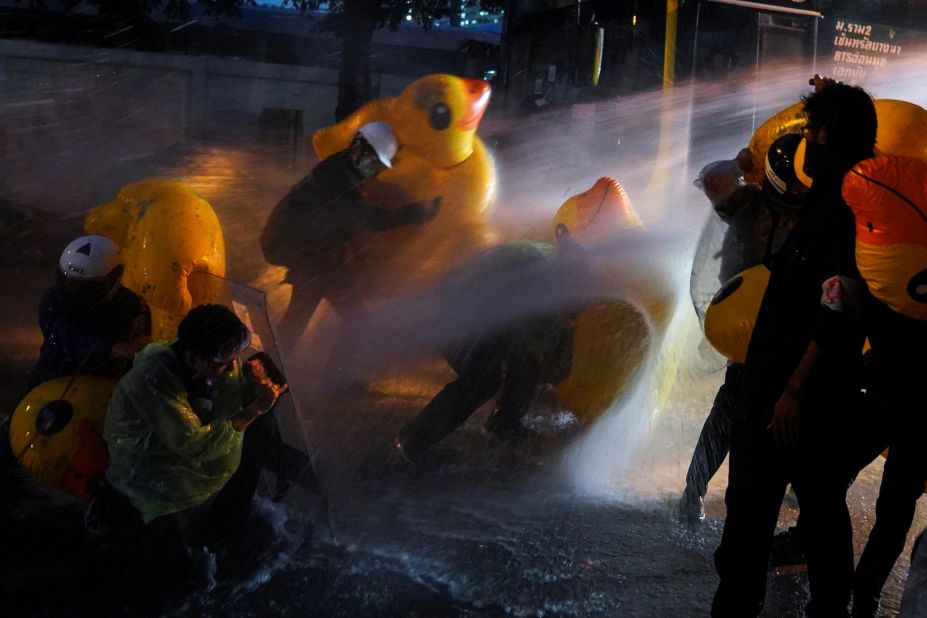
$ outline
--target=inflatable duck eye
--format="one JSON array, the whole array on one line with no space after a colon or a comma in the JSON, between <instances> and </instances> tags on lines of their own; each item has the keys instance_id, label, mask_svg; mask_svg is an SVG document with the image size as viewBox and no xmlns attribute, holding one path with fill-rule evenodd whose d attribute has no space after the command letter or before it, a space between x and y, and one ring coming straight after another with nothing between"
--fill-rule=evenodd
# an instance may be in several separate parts
<instances>
[{"instance_id":1,"label":"inflatable duck eye","mask_svg":"<svg viewBox=\"0 0 927 618\"><path fill-rule=\"evenodd\" d=\"M914 300L920 303L927 303L927 270L922 270L910 279L907 288L909 296Z\"/></svg>"},{"instance_id":2,"label":"inflatable duck eye","mask_svg":"<svg viewBox=\"0 0 927 618\"><path fill-rule=\"evenodd\" d=\"M570 238L570 233L568 229L564 224L561 223L556 226L555 234L557 239L566 239Z\"/></svg>"},{"instance_id":3,"label":"inflatable duck eye","mask_svg":"<svg viewBox=\"0 0 927 618\"><path fill-rule=\"evenodd\" d=\"M36 428L40 435L48 436L53 435L61 431L70 421L74 414L74 409L72 403L64 399L59 399L50 402L42 407L36 417L35 422Z\"/></svg>"},{"instance_id":4,"label":"inflatable duck eye","mask_svg":"<svg viewBox=\"0 0 927 618\"><path fill-rule=\"evenodd\" d=\"M711 300L710 305L717 305L729 297L740 288L743 283L743 276L738 275L728 281L719 289Z\"/></svg>"},{"instance_id":5,"label":"inflatable duck eye","mask_svg":"<svg viewBox=\"0 0 927 618\"><path fill-rule=\"evenodd\" d=\"M451 113L449 108L445 102L439 102L432 107L429 116L429 121L431 125L435 130L442 131L448 128L451 123Z\"/></svg>"}]
</instances>

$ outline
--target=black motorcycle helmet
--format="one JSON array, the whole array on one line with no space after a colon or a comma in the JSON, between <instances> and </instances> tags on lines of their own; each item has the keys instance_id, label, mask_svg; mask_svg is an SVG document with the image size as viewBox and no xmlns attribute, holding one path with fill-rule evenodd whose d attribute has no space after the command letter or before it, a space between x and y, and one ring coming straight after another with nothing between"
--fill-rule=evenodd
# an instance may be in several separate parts
<instances>
[{"instance_id":1,"label":"black motorcycle helmet","mask_svg":"<svg viewBox=\"0 0 927 618\"><path fill-rule=\"evenodd\" d=\"M800 187L807 187L796 172L796 154L803 140L802 136L798 134L787 134L779 137L774 141L768 150L765 159L765 176L763 189L766 197L775 206L791 210L796 210L801 207L802 201Z\"/></svg>"}]
</instances>

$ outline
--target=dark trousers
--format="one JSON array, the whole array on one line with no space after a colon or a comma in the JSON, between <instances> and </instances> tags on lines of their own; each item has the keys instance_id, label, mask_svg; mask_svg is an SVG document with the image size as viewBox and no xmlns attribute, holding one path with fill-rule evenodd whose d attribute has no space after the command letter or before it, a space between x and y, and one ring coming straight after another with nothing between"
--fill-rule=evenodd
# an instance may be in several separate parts
<instances>
[{"instance_id":1,"label":"dark trousers","mask_svg":"<svg viewBox=\"0 0 927 618\"><path fill-rule=\"evenodd\" d=\"M273 411L256 418L245 431L240 466L209 505L208 526L204 526L204 537L207 544L226 538L244 525L250 515L253 500L262 470L268 470L276 476L278 495L285 491L287 480L303 472L311 465L308 455L284 443Z\"/></svg>"},{"instance_id":2,"label":"dark trousers","mask_svg":"<svg viewBox=\"0 0 927 618\"><path fill-rule=\"evenodd\" d=\"M845 497L852 471L839 432L832 427L816 426L808 421L802 424L802 446L795 453L786 453L775 447L770 430L747 421L735 421L732 432L729 483L726 495L727 517L720 545L715 555L716 568L721 580L712 604L712 617L730 617L757 616L764 606L769 554L786 485L791 482L798 498L802 515L802 539L807 559L812 600L807 613L814 616L844 616L849 603L853 576L852 528ZM817 411L806 406L802 412L806 418Z\"/></svg>"},{"instance_id":3,"label":"dark trousers","mask_svg":"<svg viewBox=\"0 0 927 618\"><path fill-rule=\"evenodd\" d=\"M139 514L124 496L106 483L92 504L93 515L114 532L116 542L121 537L132 539L138 534L150 540L152 550L171 559L183 554L182 548L215 544L239 531L250 516L252 504L262 470L267 469L277 476L278 484L306 470L311 464L307 455L283 442L272 410L255 420L245 431L240 466L212 500L200 506L170 515L159 517L144 525Z\"/></svg>"},{"instance_id":4,"label":"dark trousers","mask_svg":"<svg viewBox=\"0 0 927 618\"><path fill-rule=\"evenodd\" d=\"M686 476L687 490L702 498L706 495L708 484L722 464L730 449L733 411L740 379L743 368L743 364L732 364L727 367L724 381L716 395L710 412L701 430Z\"/></svg>"},{"instance_id":5,"label":"dark trousers","mask_svg":"<svg viewBox=\"0 0 927 618\"><path fill-rule=\"evenodd\" d=\"M445 358L458 375L458 379L446 385L413 420L400 431L399 438L408 457L417 457L432 445L443 439L461 425L480 407L498 393L494 422L501 426L518 421L529 410L535 391L541 380L539 362L513 345L504 335L494 336L486 335L473 342L456 346L445 353Z\"/></svg>"},{"instance_id":6,"label":"dark trousers","mask_svg":"<svg viewBox=\"0 0 927 618\"><path fill-rule=\"evenodd\" d=\"M345 285L343 280L345 276L343 270L334 266L330 269L289 269L286 281L292 285L290 302L277 328L281 350L285 354L293 350L299 342L312 317L323 299L328 299L338 312L342 313L348 308L356 305L357 299L350 287Z\"/></svg>"},{"instance_id":7,"label":"dark trousers","mask_svg":"<svg viewBox=\"0 0 927 618\"><path fill-rule=\"evenodd\" d=\"M886 414L903 415L908 416L893 428L876 508L876 520L856 570L854 589L854 601L855 611L865 612L877 608L882 588L887 580L896 561L903 550L907 534L912 524L917 500L923 495L927 478L927 454L923 443L927 430L927 421L924 417L923 402L913 397L906 402L894 396L882 400L887 407L882 408ZM906 385L909 389L917 383Z\"/></svg>"}]
</instances>

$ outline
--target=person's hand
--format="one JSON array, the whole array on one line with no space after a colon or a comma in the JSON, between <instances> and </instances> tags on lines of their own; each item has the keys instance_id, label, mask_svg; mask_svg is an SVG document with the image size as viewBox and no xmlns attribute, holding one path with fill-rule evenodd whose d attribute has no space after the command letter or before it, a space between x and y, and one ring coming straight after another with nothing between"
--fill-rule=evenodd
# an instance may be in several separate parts
<instances>
[{"instance_id":1,"label":"person's hand","mask_svg":"<svg viewBox=\"0 0 927 618\"><path fill-rule=\"evenodd\" d=\"M794 392L787 389L782 394L775 405L773 418L767 428L772 430L775 443L778 448L789 450L797 449L799 442L799 425L801 410L800 401Z\"/></svg>"},{"instance_id":2,"label":"person's hand","mask_svg":"<svg viewBox=\"0 0 927 618\"><path fill-rule=\"evenodd\" d=\"M259 382L254 383L254 400L244 408L239 415L231 419L233 428L237 431L243 431L254 421L261 416L267 413L273 406L281 394L286 390L286 386L279 386L268 380L264 380Z\"/></svg>"},{"instance_id":3,"label":"person's hand","mask_svg":"<svg viewBox=\"0 0 927 618\"><path fill-rule=\"evenodd\" d=\"M254 400L250 405L258 415L262 415L271 409L286 387L278 386L268 379L266 379L254 384Z\"/></svg>"},{"instance_id":4,"label":"person's hand","mask_svg":"<svg viewBox=\"0 0 927 618\"><path fill-rule=\"evenodd\" d=\"M814 86L814 90L817 94L825 85L829 85L841 83L837 80L833 78L828 77L815 74L809 81L809 85Z\"/></svg>"}]
</instances>

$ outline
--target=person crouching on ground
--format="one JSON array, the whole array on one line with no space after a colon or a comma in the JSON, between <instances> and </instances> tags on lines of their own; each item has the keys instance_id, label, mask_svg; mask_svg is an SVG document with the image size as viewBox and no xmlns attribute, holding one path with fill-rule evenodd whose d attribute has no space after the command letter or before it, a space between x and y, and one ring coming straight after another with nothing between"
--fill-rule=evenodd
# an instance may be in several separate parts
<instances>
[{"instance_id":1,"label":"person crouching on ground","mask_svg":"<svg viewBox=\"0 0 927 618\"><path fill-rule=\"evenodd\" d=\"M250 332L231 310L220 305L204 305L192 309L179 325L178 338L168 345L151 344L137 355L133 369L118 383L109 405L103 433L111 454L106 479L111 490L109 500L132 506L127 516L143 524L161 551L192 554L206 530L221 524L222 513L211 512L209 505L239 467L246 428L272 408L283 388L268 380L252 384L253 400L243 405L242 395L245 384L238 357L250 344Z\"/></svg>"}]
</instances>

